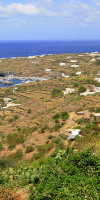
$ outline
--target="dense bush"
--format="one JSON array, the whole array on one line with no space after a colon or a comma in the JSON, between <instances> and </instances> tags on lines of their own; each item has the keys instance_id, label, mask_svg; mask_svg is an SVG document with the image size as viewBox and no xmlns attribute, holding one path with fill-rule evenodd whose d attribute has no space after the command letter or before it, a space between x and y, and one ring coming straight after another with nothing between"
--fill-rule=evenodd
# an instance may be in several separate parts
<instances>
[{"instance_id":1,"label":"dense bush","mask_svg":"<svg viewBox=\"0 0 100 200\"><path fill-rule=\"evenodd\" d=\"M42 152L37 152L39 153L34 153L31 159L31 161L38 160L39 160L39 159L44 157L44 153Z\"/></svg>"},{"instance_id":2,"label":"dense bush","mask_svg":"<svg viewBox=\"0 0 100 200\"><path fill-rule=\"evenodd\" d=\"M55 120L60 118L60 114L59 113L55 114L52 118L54 120Z\"/></svg>"},{"instance_id":3,"label":"dense bush","mask_svg":"<svg viewBox=\"0 0 100 200\"><path fill-rule=\"evenodd\" d=\"M69 114L65 111L63 111L63 112L55 114L52 118L54 121L55 119L55 123L59 123L59 121L60 117L63 121L65 121L69 118ZM61 125L62 126L65 124L62 122ZM59 126L58 124L57 126Z\"/></svg>"},{"instance_id":4,"label":"dense bush","mask_svg":"<svg viewBox=\"0 0 100 200\"><path fill-rule=\"evenodd\" d=\"M61 118L64 122L65 121L69 118L69 114L65 111L61 112Z\"/></svg>"},{"instance_id":5,"label":"dense bush","mask_svg":"<svg viewBox=\"0 0 100 200\"><path fill-rule=\"evenodd\" d=\"M83 124L84 123L84 119L82 117L80 120L79 118L76 122L79 124Z\"/></svg>"},{"instance_id":6,"label":"dense bush","mask_svg":"<svg viewBox=\"0 0 100 200\"><path fill-rule=\"evenodd\" d=\"M0 160L0 169L5 169L3 168L9 167L9 163L8 160L6 160L2 158Z\"/></svg>"},{"instance_id":7,"label":"dense bush","mask_svg":"<svg viewBox=\"0 0 100 200\"><path fill-rule=\"evenodd\" d=\"M2 167L2 172L0 177L2 178L1 183L2 184L11 185L16 187L20 185L20 187L22 186L30 188L30 194L29 199L32 200L71 200L75 200L79 199L80 200L91 199L95 200L99 199L100 191L100 164L99 157L92 154L91 150L89 149L86 151L79 153L73 153L72 149L68 148L65 150L60 150L57 148L55 152L52 153L52 157L47 158L43 158L43 154L39 153L33 154L33 160L41 158L38 162L28 163L25 162L21 164L16 168L12 168L4 169ZM11 178L13 177L14 179Z\"/></svg>"}]
</instances>

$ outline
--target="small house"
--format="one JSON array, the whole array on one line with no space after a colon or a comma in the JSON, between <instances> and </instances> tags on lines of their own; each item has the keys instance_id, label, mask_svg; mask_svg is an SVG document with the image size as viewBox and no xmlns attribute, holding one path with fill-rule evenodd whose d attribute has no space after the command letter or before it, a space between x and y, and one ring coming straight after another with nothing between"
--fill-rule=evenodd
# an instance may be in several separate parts
<instances>
[{"instance_id":1,"label":"small house","mask_svg":"<svg viewBox=\"0 0 100 200\"><path fill-rule=\"evenodd\" d=\"M81 137L80 132L82 131L79 129L73 129L71 132L71 134L68 138L68 140L75 140L76 135L77 136Z\"/></svg>"},{"instance_id":2,"label":"small house","mask_svg":"<svg viewBox=\"0 0 100 200\"><path fill-rule=\"evenodd\" d=\"M70 68L76 68L80 65L71 65Z\"/></svg>"},{"instance_id":3,"label":"small house","mask_svg":"<svg viewBox=\"0 0 100 200\"><path fill-rule=\"evenodd\" d=\"M69 56L65 59L71 59L73 57Z\"/></svg>"},{"instance_id":4,"label":"small house","mask_svg":"<svg viewBox=\"0 0 100 200\"><path fill-rule=\"evenodd\" d=\"M76 115L84 115L84 111L80 111L76 113L78 114Z\"/></svg>"},{"instance_id":5,"label":"small house","mask_svg":"<svg viewBox=\"0 0 100 200\"><path fill-rule=\"evenodd\" d=\"M78 55L79 57L83 57L83 55L81 54Z\"/></svg>"},{"instance_id":6,"label":"small house","mask_svg":"<svg viewBox=\"0 0 100 200\"><path fill-rule=\"evenodd\" d=\"M91 62L95 62L97 60L93 58L89 61Z\"/></svg>"},{"instance_id":7,"label":"small house","mask_svg":"<svg viewBox=\"0 0 100 200\"><path fill-rule=\"evenodd\" d=\"M45 72L51 72L51 69L45 69Z\"/></svg>"},{"instance_id":8,"label":"small house","mask_svg":"<svg viewBox=\"0 0 100 200\"><path fill-rule=\"evenodd\" d=\"M76 72L76 75L81 75L82 74L81 70L80 72Z\"/></svg>"},{"instance_id":9,"label":"small house","mask_svg":"<svg viewBox=\"0 0 100 200\"><path fill-rule=\"evenodd\" d=\"M63 91L65 96L67 94L75 93L75 89L67 88L65 89L67 90Z\"/></svg>"},{"instance_id":10,"label":"small house","mask_svg":"<svg viewBox=\"0 0 100 200\"><path fill-rule=\"evenodd\" d=\"M65 64L67 63L61 63L58 65L63 66L67 65Z\"/></svg>"},{"instance_id":11,"label":"small house","mask_svg":"<svg viewBox=\"0 0 100 200\"><path fill-rule=\"evenodd\" d=\"M19 88L15 87L13 89L13 93Z\"/></svg>"},{"instance_id":12,"label":"small house","mask_svg":"<svg viewBox=\"0 0 100 200\"><path fill-rule=\"evenodd\" d=\"M69 62L73 63L77 63L79 61L75 60L72 60Z\"/></svg>"},{"instance_id":13,"label":"small house","mask_svg":"<svg viewBox=\"0 0 100 200\"><path fill-rule=\"evenodd\" d=\"M63 73L62 72L62 77L69 78L71 76L66 75Z\"/></svg>"}]
</instances>

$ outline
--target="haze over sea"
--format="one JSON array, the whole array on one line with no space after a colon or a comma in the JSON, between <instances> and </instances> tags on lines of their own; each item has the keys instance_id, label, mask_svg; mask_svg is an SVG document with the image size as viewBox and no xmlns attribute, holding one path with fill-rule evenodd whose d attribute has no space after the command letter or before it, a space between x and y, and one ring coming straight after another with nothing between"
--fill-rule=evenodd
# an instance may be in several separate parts
<instances>
[{"instance_id":1,"label":"haze over sea","mask_svg":"<svg viewBox=\"0 0 100 200\"><path fill-rule=\"evenodd\" d=\"M100 52L100 41L0 41L0 58L20 57L25 57L38 55L47 54L53 54L70 53L86 53L95 52Z\"/></svg>"}]
</instances>

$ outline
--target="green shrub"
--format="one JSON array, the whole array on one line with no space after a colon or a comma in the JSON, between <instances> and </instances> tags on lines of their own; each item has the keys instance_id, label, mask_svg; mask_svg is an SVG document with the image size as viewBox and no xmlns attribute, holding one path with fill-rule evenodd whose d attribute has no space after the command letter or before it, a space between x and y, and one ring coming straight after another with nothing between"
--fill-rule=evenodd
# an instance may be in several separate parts
<instances>
[{"instance_id":1,"label":"green shrub","mask_svg":"<svg viewBox=\"0 0 100 200\"><path fill-rule=\"evenodd\" d=\"M62 134L60 135L63 140L66 140L68 137L68 135Z\"/></svg>"},{"instance_id":2,"label":"green shrub","mask_svg":"<svg viewBox=\"0 0 100 200\"><path fill-rule=\"evenodd\" d=\"M79 87L80 83L76 82L73 82L73 87Z\"/></svg>"},{"instance_id":3,"label":"green shrub","mask_svg":"<svg viewBox=\"0 0 100 200\"><path fill-rule=\"evenodd\" d=\"M63 92L59 89L53 89L51 94L52 94L51 98L60 97L60 99L63 95Z\"/></svg>"},{"instance_id":4,"label":"green shrub","mask_svg":"<svg viewBox=\"0 0 100 200\"><path fill-rule=\"evenodd\" d=\"M32 113L31 112L31 109L28 109L28 114Z\"/></svg>"},{"instance_id":5,"label":"green shrub","mask_svg":"<svg viewBox=\"0 0 100 200\"><path fill-rule=\"evenodd\" d=\"M17 131L21 131L21 128L19 127L18 126Z\"/></svg>"},{"instance_id":6,"label":"green shrub","mask_svg":"<svg viewBox=\"0 0 100 200\"><path fill-rule=\"evenodd\" d=\"M61 125L59 124L57 124L49 130L51 130L51 132L56 131L58 131L61 127Z\"/></svg>"},{"instance_id":7,"label":"green shrub","mask_svg":"<svg viewBox=\"0 0 100 200\"><path fill-rule=\"evenodd\" d=\"M48 139L52 139L53 137L53 135L49 135L48 138Z\"/></svg>"},{"instance_id":8,"label":"green shrub","mask_svg":"<svg viewBox=\"0 0 100 200\"><path fill-rule=\"evenodd\" d=\"M9 161L2 158L0 160L0 169L3 169L9 167Z\"/></svg>"},{"instance_id":9,"label":"green shrub","mask_svg":"<svg viewBox=\"0 0 100 200\"><path fill-rule=\"evenodd\" d=\"M36 125L35 127L33 127L31 128L32 132L35 132L37 129Z\"/></svg>"},{"instance_id":10,"label":"green shrub","mask_svg":"<svg viewBox=\"0 0 100 200\"><path fill-rule=\"evenodd\" d=\"M28 153L34 151L34 147L30 145L31 146L27 146L26 149L25 153Z\"/></svg>"},{"instance_id":11,"label":"green shrub","mask_svg":"<svg viewBox=\"0 0 100 200\"><path fill-rule=\"evenodd\" d=\"M54 141L57 145L60 141L61 143L61 138L59 137L54 140Z\"/></svg>"},{"instance_id":12,"label":"green shrub","mask_svg":"<svg viewBox=\"0 0 100 200\"><path fill-rule=\"evenodd\" d=\"M82 117L80 120L79 118L76 122L79 124L83 124L84 123L84 119Z\"/></svg>"},{"instance_id":13,"label":"green shrub","mask_svg":"<svg viewBox=\"0 0 100 200\"><path fill-rule=\"evenodd\" d=\"M31 161L38 160L44 157L44 153L42 152L37 152L39 153L34 153L31 159Z\"/></svg>"},{"instance_id":14,"label":"green shrub","mask_svg":"<svg viewBox=\"0 0 100 200\"><path fill-rule=\"evenodd\" d=\"M52 118L53 120L58 119L60 118L60 114L59 113L55 114Z\"/></svg>"},{"instance_id":15,"label":"green shrub","mask_svg":"<svg viewBox=\"0 0 100 200\"><path fill-rule=\"evenodd\" d=\"M53 143L51 142L52 143L47 143L43 145L38 145L37 147L38 151L42 152L43 153L48 153L53 147Z\"/></svg>"},{"instance_id":16,"label":"green shrub","mask_svg":"<svg viewBox=\"0 0 100 200\"><path fill-rule=\"evenodd\" d=\"M10 144L8 147L8 149L12 150L13 148L14 150L15 144Z\"/></svg>"},{"instance_id":17,"label":"green shrub","mask_svg":"<svg viewBox=\"0 0 100 200\"><path fill-rule=\"evenodd\" d=\"M44 133L46 129L47 131L49 128L46 124L45 126L41 128L41 133Z\"/></svg>"},{"instance_id":18,"label":"green shrub","mask_svg":"<svg viewBox=\"0 0 100 200\"><path fill-rule=\"evenodd\" d=\"M12 133L8 134L7 138L7 142L9 145L16 146L16 144L23 143L25 141L24 136L20 133L16 134L18 133L10 134Z\"/></svg>"},{"instance_id":19,"label":"green shrub","mask_svg":"<svg viewBox=\"0 0 100 200\"><path fill-rule=\"evenodd\" d=\"M13 159L18 160L22 158L23 154L21 149L20 149L16 151L17 152L12 154L8 157L11 159Z\"/></svg>"},{"instance_id":20,"label":"green shrub","mask_svg":"<svg viewBox=\"0 0 100 200\"><path fill-rule=\"evenodd\" d=\"M92 124L92 127L91 125L92 130L99 131L100 131L100 129L98 125L96 124Z\"/></svg>"},{"instance_id":21,"label":"green shrub","mask_svg":"<svg viewBox=\"0 0 100 200\"><path fill-rule=\"evenodd\" d=\"M3 149L3 145L1 141L0 143L0 151L4 150Z\"/></svg>"},{"instance_id":22,"label":"green shrub","mask_svg":"<svg viewBox=\"0 0 100 200\"><path fill-rule=\"evenodd\" d=\"M13 122L15 120L12 118L8 120L10 121L8 122Z\"/></svg>"},{"instance_id":23,"label":"green shrub","mask_svg":"<svg viewBox=\"0 0 100 200\"><path fill-rule=\"evenodd\" d=\"M62 141L57 144L57 148L62 149L66 148L65 147L64 143Z\"/></svg>"},{"instance_id":24,"label":"green shrub","mask_svg":"<svg viewBox=\"0 0 100 200\"><path fill-rule=\"evenodd\" d=\"M59 119L55 119L55 123L59 123Z\"/></svg>"},{"instance_id":25,"label":"green shrub","mask_svg":"<svg viewBox=\"0 0 100 200\"><path fill-rule=\"evenodd\" d=\"M80 109L79 107L76 111L76 113L82 111L83 110L81 106Z\"/></svg>"},{"instance_id":26,"label":"green shrub","mask_svg":"<svg viewBox=\"0 0 100 200\"><path fill-rule=\"evenodd\" d=\"M5 119L6 115L4 114L1 118L3 121Z\"/></svg>"},{"instance_id":27,"label":"green shrub","mask_svg":"<svg viewBox=\"0 0 100 200\"><path fill-rule=\"evenodd\" d=\"M97 113L100 113L100 107L99 107L95 109L96 114Z\"/></svg>"},{"instance_id":28,"label":"green shrub","mask_svg":"<svg viewBox=\"0 0 100 200\"><path fill-rule=\"evenodd\" d=\"M86 88L84 86L80 86L78 90L78 93L82 93L86 91Z\"/></svg>"},{"instance_id":29,"label":"green shrub","mask_svg":"<svg viewBox=\"0 0 100 200\"><path fill-rule=\"evenodd\" d=\"M14 120L17 120L18 119L18 115L14 115Z\"/></svg>"},{"instance_id":30,"label":"green shrub","mask_svg":"<svg viewBox=\"0 0 100 200\"><path fill-rule=\"evenodd\" d=\"M61 112L61 118L64 122L65 121L69 118L69 114L65 111Z\"/></svg>"},{"instance_id":31,"label":"green shrub","mask_svg":"<svg viewBox=\"0 0 100 200\"><path fill-rule=\"evenodd\" d=\"M65 125L65 122L62 122L61 125L61 127Z\"/></svg>"},{"instance_id":32,"label":"green shrub","mask_svg":"<svg viewBox=\"0 0 100 200\"><path fill-rule=\"evenodd\" d=\"M91 134L93 135L99 135L99 132L96 131Z\"/></svg>"}]
</instances>

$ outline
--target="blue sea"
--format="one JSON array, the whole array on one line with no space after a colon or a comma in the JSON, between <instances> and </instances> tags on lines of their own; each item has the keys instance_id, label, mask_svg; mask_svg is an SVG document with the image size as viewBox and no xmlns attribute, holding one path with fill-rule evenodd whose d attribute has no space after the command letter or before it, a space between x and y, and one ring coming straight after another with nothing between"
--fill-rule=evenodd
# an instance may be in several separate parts
<instances>
[{"instance_id":1,"label":"blue sea","mask_svg":"<svg viewBox=\"0 0 100 200\"><path fill-rule=\"evenodd\" d=\"M70 53L86 53L95 52L100 52L100 41L0 41L0 58L20 57L25 57L37 55L48 54L53 54Z\"/></svg>"}]
</instances>

